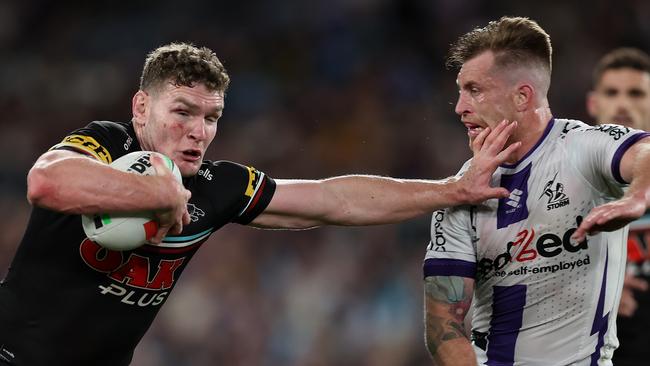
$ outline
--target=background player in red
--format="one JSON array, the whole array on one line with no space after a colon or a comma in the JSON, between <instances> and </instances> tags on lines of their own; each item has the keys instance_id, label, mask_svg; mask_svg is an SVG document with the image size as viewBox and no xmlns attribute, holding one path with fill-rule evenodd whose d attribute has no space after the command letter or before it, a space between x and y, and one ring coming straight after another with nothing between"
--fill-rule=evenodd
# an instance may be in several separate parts
<instances>
[{"instance_id":1,"label":"background player in red","mask_svg":"<svg viewBox=\"0 0 650 366\"><path fill-rule=\"evenodd\" d=\"M598 124L613 123L644 130L650 130L650 58L645 52L635 48L619 48L611 51L602 57L594 68L593 89L587 96L587 110ZM650 359L650 350L647 346L650 340L646 330L650 327L650 292L648 292L648 280L650 280L650 217L647 213L642 219L631 224L627 249L627 270L618 312L617 331L620 345L614 355L614 364L618 366L637 365L647 363Z\"/></svg>"}]
</instances>

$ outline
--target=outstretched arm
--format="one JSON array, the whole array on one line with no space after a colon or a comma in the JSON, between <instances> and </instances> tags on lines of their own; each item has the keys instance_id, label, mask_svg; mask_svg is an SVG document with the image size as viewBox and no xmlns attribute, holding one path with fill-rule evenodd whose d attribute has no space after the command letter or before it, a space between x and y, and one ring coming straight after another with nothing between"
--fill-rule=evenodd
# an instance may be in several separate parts
<instances>
[{"instance_id":1,"label":"outstretched arm","mask_svg":"<svg viewBox=\"0 0 650 366\"><path fill-rule=\"evenodd\" d=\"M626 151L621 160L620 169L621 177L627 182L631 182L630 186L621 199L593 208L572 236L574 240L582 242L587 234L595 234L601 231L613 231L619 229L642 216L650 206L650 137L646 137L636 143Z\"/></svg>"},{"instance_id":2,"label":"outstretched arm","mask_svg":"<svg viewBox=\"0 0 650 366\"><path fill-rule=\"evenodd\" d=\"M473 366L477 364L476 357L468 337L465 333L464 320L470 307L472 299L474 280L469 278L454 276L430 276L425 278L425 336L426 346L433 360L435 365L442 366L450 365L457 366Z\"/></svg>"},{"instance_id":3,"label":"outstretched arm","mask_svg":"<svg viewBox=\"0 0 650 366\"><path fill-rule=\"evenodd\" d=\"M470 167L460 179L455 177L438 181L397 179L385 177L356 175L344 176L320 180L278 180L275 194L265 211L252 222L253 226L272 228L306 228L324 225L372 225L398 222L447 207L481 202L491 198L506 197L509 193L503 188L490 186L491 177L496 168L502 163L518 148L519 144L513 144L504 150L503 147L517 123L508 124L504 121L490 133L489 129L484 130L472 143L474 157Z\"/></svg>"}]
</instances>

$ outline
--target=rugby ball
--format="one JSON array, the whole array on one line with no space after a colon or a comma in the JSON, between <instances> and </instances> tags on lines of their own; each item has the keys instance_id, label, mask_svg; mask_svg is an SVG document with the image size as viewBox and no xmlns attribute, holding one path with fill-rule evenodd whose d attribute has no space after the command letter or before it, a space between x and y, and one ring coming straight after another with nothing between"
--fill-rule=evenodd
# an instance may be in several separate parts
<instances>
[{"instance_id":1,"label":"rugby ball","mask_svg":"<svg viewBox=\"0 0 650 366\"><path fill-rule=\"evenodd\" d=\"M132 250L148 242L156 233L159 227L153 212L131 212L122 214L112 213L107 213L91 215L82 215L82 224L84 232L90 240L108 249L120 251ZM160 153L148 151L138 151L124 155L111 163L110 167L122 171L142 175L156 175L156 171L150 162L151 156L155 154L161 157L178 181L182 183L182 178L178 168L171 159Z\"/></svg>"}]
</instances>

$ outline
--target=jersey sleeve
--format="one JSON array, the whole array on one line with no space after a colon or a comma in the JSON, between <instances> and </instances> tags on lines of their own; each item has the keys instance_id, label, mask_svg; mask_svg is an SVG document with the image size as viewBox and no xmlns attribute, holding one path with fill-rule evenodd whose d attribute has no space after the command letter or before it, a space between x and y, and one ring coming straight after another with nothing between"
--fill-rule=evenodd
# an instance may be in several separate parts
<instances>
[{"instance_id":1,"label":"jersey sleeve","mask_svg":"<svg viewBox=\"0 0 650 366\"><path fill-rule=\"evenodd\" d=\"M618 197L622 195L622 188L629 183L624 181L621 175L620 168L621 159L627 150L639 140L650 135L650 133L622 126L609 124L603 125L583 127L572 130L566 136L567 157L571 160L580 173L598 190L612 197Z\"/></svg>"},{"instance_id":2,"label":"jersey sleeve","mask_svg":"<svg viewBox=\"0 0 650 366\"><path fill-rule=\"evenodd\" d=\"M230 222L242 224L246 225L256 218L267 207L271 200L275 191L276 183L271 177L253 167L226 161L213 162L209 168L215 176L213 179L215 185L210 189L217 190L213 194L214 205L226 209L230 216Z\"/></svg>"},{"instance_id":3,"label":"jersey sleeve","mask_svg":"<svg viewBox=\"0 0 650 366\"><path fill-rule=\"evenodd\" d=\"M82 128L76 130L65 136L61 142L50 148L50 150L57 150L61 149L75 151L89 156L99 161L109 164L116 158L115 154L119 152L119 148L117 145L119 131L115 128L111 128L111 124L107 122L101 122L95 121Z\"/></svg>"},{"instance_id":4,"label":"jersey sleeve","mask_svg":"<svg viewBox=\"0 0 650 366\"><path fill-rule=\"evenodd\" d=\"M470 216L470 206L460 206L437 211L433 214L431 224L431 239L428 245L423 267L424 277L433 276L457 276L475 278L476 272L476 251L472 235L472 228Z\"/></svg>"}]
</instances>

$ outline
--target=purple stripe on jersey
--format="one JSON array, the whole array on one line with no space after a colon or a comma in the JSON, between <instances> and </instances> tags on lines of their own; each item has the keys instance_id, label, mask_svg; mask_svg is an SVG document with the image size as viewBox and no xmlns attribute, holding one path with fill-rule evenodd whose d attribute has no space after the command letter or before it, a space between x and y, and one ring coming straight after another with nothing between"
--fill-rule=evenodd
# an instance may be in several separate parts
<instances>
[{"instance_id":1,"label":"purple stripe on jersey","mask_svg":"<svg viewBox=\"0 0 650 366\"><path fill-rule=\"evenodd\" d=\"M603 277L596 311L594 320L592 324L591 335L598 333L598 340L595 351L591 354L591 366L598 366L598 361L600 357L600 351L604 343L604 336L608 328L609 312L603 316L604 308L604 303L607 283L606 279L607 275L608 259L608 255L606 255Z\"/></svg>"},{"instance_id":2,"label":"purple stripe on jersey","mask_svg":"<svg viewBox=\"0 0 650 366\"><path fill-rule=\"evenodd\" d=\"M435 276L457 276L471 278L475 278L476 274L476 263L457 259L438 259L430 258L425 260L423 267L424 277Z\"/></svg>"},{"instance_id":3,"label":"purple stripe on jersey","mask_svg":"<svg viewBox=\"0 0 650 366\"><path fill-rule=\"evenodd\" d=\"M517 167L517 165L521 163L523 161L535 151L541 144L549 134L553 127L555 122L555 118L552 118L547 125L547 126L543 134L534 146L520 159L516 163L512 164L501 164L500 166L504 168L512 169Z\"/></svg>"},{"instance_id":4,"label":"purple stripe on jersey","mask_svg":"<svg viewBox=\"0 0 650 366\"><path fill-rule=\"evenodd\" d=\"M611 163L611 167L612 173L615 179L619 182L623 184L629 184L622 177L620 173L620 163L623 156L626 151L635 143L641 139L650 136L650 133L646 132L640 132L630 137L619 146L615 153Z\"/></svg>"},{"instance_id":5,"label":"purple stripe on jersey","mask_svg":"<svg viewBox=\"0 0 650 366\"><path fill-rule=\"evenodd\" d=\"M492 320L491 318L489 333L487 337L488 342L488 346L486 354L488 359L485 365L494 366L510 366L514 365L514 356L516 343L523 319L523 312L526 301L526 295L527 289L526 285L514 285L512 286L493 286L493 293Z\"/></svg>"},{"instance_id":6,"label":"purple stripe on jersey","mask_svg":"<svg viewBox=\"0 0 650 366\"><path fill-rule=\"evenodd\" d=\"M526 203L528 195L528 181L531 171L532 163L530 163L523 170L511 175L502 175L500 185L510 191L510 196L506 198L501 198L498 200L497 219L497 229L503 228L509 225L527 219L529 214Z\"/></svg>"}]
</instances>

